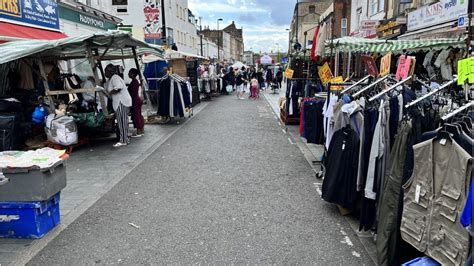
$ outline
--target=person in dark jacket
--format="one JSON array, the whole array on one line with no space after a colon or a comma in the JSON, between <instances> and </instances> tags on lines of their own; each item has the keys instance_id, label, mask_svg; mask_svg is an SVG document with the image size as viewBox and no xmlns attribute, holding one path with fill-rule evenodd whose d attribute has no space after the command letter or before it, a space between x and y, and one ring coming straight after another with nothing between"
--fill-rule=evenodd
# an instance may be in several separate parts
<instances>
[{"instance_id":1,"label":"person in dark jacket","mask_svg":"<svg viewBox=\"0 0 474 266\"><path fill-rule=\"evenodd\" d=\"M273 73L271 69L269 67L266 72L266 77L265 75L266 81L266 88L272 87L271 86L272 81L273 83Z\"/></svg>"},{"instance_id":2,"label":"person in dark jacket","mask_svg":"<svg viewBox=\"0 0 474 266\"><path fill-rule=\"evenodd\" d=\"M257 79L259 83L260 88L262 91L265 87L264 77L263 73L263 69L261 67L257 72Z\"/></svg>"},{"instance_id":3,"label":"person in dark jacket","mask_svg":"<svg viewBox=\"0 0 474 266\"><path fill-rule=\"evenodd\" d=\"M133 68L129 71L128 75L131 80L131 82L128 87L128 91L132 99L131 117L133 124L136 129L136 134L131 137L139 137L143 136L145 123L142 114L142 100L139 93L140 88L140 84L137 78L139 74L139 70Z\"/></svg>"},{"instance_id":4,"label":"person in dark jacket","mask_svg":"<svg viewBox=\"0 0 474 266\"><path fill-rule=\"evenodd\" d=\"M281 89L282 79L283 81L283 72L281 68L280 67L276 75L276 80L278 84L278 88Z\"/></svg>"}]
</instances>

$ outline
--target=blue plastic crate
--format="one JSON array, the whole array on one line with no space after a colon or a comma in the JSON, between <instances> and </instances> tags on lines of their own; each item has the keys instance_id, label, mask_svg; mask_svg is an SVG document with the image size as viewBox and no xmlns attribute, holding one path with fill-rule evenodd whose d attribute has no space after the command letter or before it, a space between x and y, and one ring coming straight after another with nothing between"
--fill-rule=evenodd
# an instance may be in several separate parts
<instances>
[{"instance_id":1,"label":"blue plastic crate","mask_svg":"<svg viewBox=\"0 0 474 266\"><path fill-rule=\"evenodd\" d=\"M404 266L440 266L440 264L431 258L426 256L424 257L419 257L412 260L401 265Z\"/></svg>"},{"instance_id":2,"label":"blue plastic crate","mask_svg":"<svg viewBox=\"0 0 474 266\"><path fill-rule=\"evenodd\" d=\"M58 193L46 201L30 202L0 202L0 238L41 238L53 228L60 223L60 211L59 207L60 197L60 193Z\"/></svg>"}]
</instances>

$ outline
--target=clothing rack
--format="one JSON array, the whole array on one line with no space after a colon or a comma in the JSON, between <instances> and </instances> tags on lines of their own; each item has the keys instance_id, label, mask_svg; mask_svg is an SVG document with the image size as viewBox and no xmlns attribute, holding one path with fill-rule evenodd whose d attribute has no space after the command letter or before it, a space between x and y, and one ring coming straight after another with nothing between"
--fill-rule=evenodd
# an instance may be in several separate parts
<instances>
[{"instance_id":1,"label":"clothing rack","mask_svg":"<svg viewBox=\"0 0 474 266\"><path fill-rule=\"evenodd\" d=\"M457 81L457 78L455 78L451 81L450 81L443 85L439 88L430 92L427 94L405 105L405 108L409 108L409 107L413 106L423 100L430 97L435 94L446 88Z\"/></svg>"},{"instance_id":2,"label":"clothing rack","mask_svg":"<svg viewBox=\"0 0 474 266\"><path fill-rule=\"evenodd\" d=\"M412 76L410 76L405 79L401 81L390 87L389 88L382 91L376 95L370 98L369 101L370 102L371 102L383 95L384 95L389 92L401 85L402 85L408 81L412 79Z\"/></svg>"},{"instance_id":3,"label":"clothing rack","mask_svg":"<svg viewBox=\"0 0 474 266\"><path fill-rule=\"evenodd\" d=\"M432 88L423 81L418 78L414 77L416 78L414 80L421 84L423 86L429 89L430 89Z\"/></svg>"},{"instance_id":4,"label":"clothing rack","mask_svg":"<svg viewBox=\"0 0 474 266\"><path fill-rule=\"evenodd\" d=\"M471 100L471 101L457 109L450 113L442 117L442 121L443 119L444 121L456 115L473 106L474 105L474 101Z\"/></svg>"},{"instance_id":5,"label":"clothing rack","mask_svg":"<svg viewBox=\"0 0 474 266\"><path fill-rule=\"evenodd\" d=\"M343 94L347 92L355 87L360 84L367 80L370 76L371 78L371 75L368 75L366 76L349 87L344 89L341 93Z\"/></svg>"},{"instance_id":6,"label":"clothing rack","mask_svg":"<svg viewBox=\"0 0 474 266\"><path fill-rule=\"evenodd\" d=\"M356 97L365 91L366 91L371 88L376 86L379 83L383 81L384 81L390 77L388 75L384 77L379 79L371 84L365 87L354 94L353 97Z\"/></svg>"}]
</instances>

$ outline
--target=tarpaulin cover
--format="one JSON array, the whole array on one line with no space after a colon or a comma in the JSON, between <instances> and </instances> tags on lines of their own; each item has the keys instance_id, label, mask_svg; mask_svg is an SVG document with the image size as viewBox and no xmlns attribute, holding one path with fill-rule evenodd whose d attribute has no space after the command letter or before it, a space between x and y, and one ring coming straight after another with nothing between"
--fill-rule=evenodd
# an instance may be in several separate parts
<instances>
[{"instance_id":1,"label":"tarpaulin cover","mask_svg":"<svg viewBox=\"0 0 474 266\"><path fill-rule=\"evenodd\" d=\"M163 58L164 51L160 49L152 46L146 43L133 38L129 33L114 31L99 33L66 38L57 40L26 40L14 41L3 44L0 44L0 64L31 56L40 57L49 57L58 59L79 58L87 58L87 45L93 49L97 49L100 56L104 55L104 59L114 56L121 57L132 57L133 55L131 47L135 47L138 55L152 54Z\"/></svg>"}]
</instances>

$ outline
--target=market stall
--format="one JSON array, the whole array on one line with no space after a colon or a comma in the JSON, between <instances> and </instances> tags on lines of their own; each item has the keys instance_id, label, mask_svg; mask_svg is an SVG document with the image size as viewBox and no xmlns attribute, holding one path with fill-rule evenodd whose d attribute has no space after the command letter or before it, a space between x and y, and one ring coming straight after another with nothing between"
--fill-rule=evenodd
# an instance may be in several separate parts
<instances>
[{"instance_id":1,"label":"market stall","mask_svg":"<svg viewBox=\"0 0 474 266\"><path fill-rule=\"evenodd\" d=\"M0 125L5 132L3 142L17 143L16 138L22 130L28 132L28 137L34 137L42 132L44 127L48 128L46 117L52 114L59 116L66 114L61 124L66 132L62 136L67 140L69 131L74 131L73 123L86 127L101 127L105 124L109 125L109 131L113 131L113 116L104 96L104 90L101 86L106 81L102 62L120 62L124 65L120 66L123 74L125 60L132 60L137 69L141 69L138 57L147 54L152 54L159 57L163 57L163 51L157 48L132 38L129 34L120 32L109 32L68 38L52 41L16 41L0 45L0 52L3 56L0 60L0 93L3 105L1 110ZM69 141L55 143L64 146L76 144L78 140ZM0 149L20 149L19 145L5 145ZM140 73L140 79L144 85L144 80ZM54 123L59 122L54 115Z\"/></svg>"},{"instance_id":2,"label":"market stall","mask_svg":"<svg viewBox=\"0 0 474 266\"><path fill-rule=\"evenodd\" d=\"M300 133L305 142L324 146L322 198L326 201L336 204L343 215L352 214L359 218L359 230L376 233L377 258L380 265L398 265L419 256L428 256L443 265L463 265L470 253L470 235L467 227L472 223L469 198L473 195L470 168L472 157L473 108L474 58L466 54L466 43L465 39L401 40L380 40L345 37L326 43L326 58L335 59L335 63L324 62L324 56L317 72L323 86L324 91L302 98L305 88L292 81L287 108L300 111ZM350 53L353 59L358 56L362 66L360 74L354 75L352 69L346 70L347 76L342 77L338 68L337 53Z\"/></svg>"}]
</instances>

